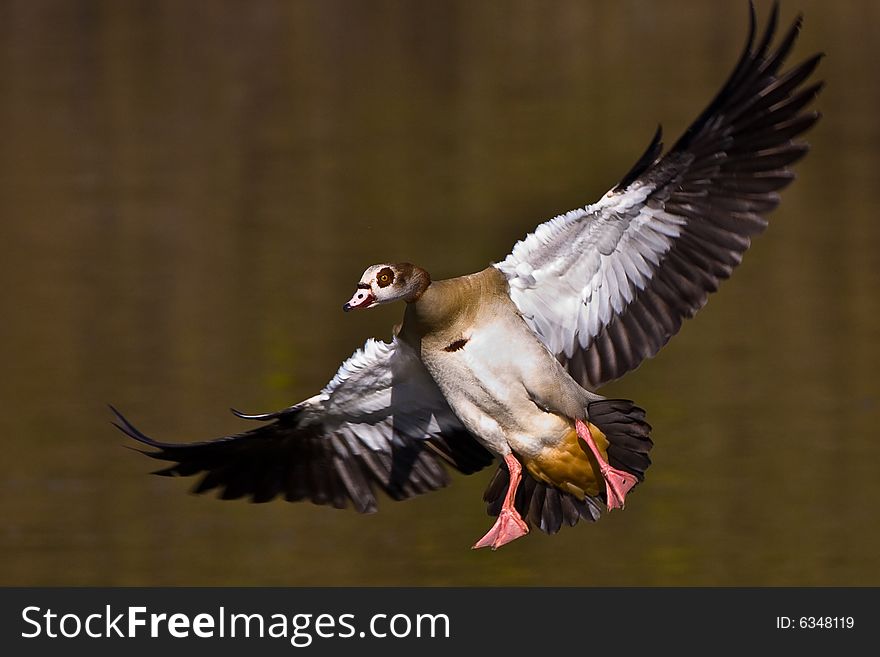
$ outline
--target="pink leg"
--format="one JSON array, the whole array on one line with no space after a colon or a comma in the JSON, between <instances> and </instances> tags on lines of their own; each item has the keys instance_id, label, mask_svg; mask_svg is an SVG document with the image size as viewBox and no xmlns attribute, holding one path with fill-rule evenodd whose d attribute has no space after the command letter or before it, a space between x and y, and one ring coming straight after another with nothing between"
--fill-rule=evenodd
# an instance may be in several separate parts
<instances>
[{"instance_id":1,"label":"pink leg","mask_svg":"<svg viewBox=\"0 0 880 657\"><path fill-rule=\"evenodd\" d=\"M508 468L510 477L508 489L499 515L495 523L488 533L474 545L473 549L490 547L494 550L522 536L526 535L530 530L514 507L515 494L521 478L521 466L519 462L511 453L503 457Z\"/></svg>"},{"instance_id":2,"label":"pink leg","mask_svg":"<svg viewBox=\"0 0 880 657\"><path fill-rule=\"evenodd\" d=\"M599 463L601 473L606 483L607 509L624 508L625 496L638 481L636 477L629 473L613 468L602 456L594 440L587 424L577 418L576 423L576 430L578 435L587 445Z\"/></svg>"}]
</instances>

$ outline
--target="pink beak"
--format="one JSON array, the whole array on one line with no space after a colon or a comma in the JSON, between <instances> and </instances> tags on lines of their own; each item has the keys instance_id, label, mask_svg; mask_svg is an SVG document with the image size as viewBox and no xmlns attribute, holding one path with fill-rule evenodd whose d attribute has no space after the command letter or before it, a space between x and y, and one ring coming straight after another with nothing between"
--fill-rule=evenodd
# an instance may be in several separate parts
<instances>
[{"instance_id":1,"label":"pink beak","mask_svg":"<svg viewBox=\"0 0 880 657\"><path fill-rule=\"evenodd\" d=\"M363 308L367 308L373 305L376 299L368 289L359 288L350 300L343 305L343 310L347 312L354 309Z\"/></svg>"}]
</instances>

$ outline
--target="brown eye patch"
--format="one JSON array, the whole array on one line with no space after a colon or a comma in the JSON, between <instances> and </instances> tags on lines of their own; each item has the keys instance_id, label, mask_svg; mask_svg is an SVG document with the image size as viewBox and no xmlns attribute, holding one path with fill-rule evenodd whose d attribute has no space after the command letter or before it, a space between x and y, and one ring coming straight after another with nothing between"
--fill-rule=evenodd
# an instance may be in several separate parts
<instances>
[{"instance_id":1,"label":"brown eye patch","mask_svg":"<svg viewBox=\"0 0 880 657\"><path fill-rule=\"evenodd\" d=\"M390 267L385 267L378 272L377 279L378 286L382 288L386 287L391 284L394 280L395 275L393 271Z\"/></svg>"}]
</instances>

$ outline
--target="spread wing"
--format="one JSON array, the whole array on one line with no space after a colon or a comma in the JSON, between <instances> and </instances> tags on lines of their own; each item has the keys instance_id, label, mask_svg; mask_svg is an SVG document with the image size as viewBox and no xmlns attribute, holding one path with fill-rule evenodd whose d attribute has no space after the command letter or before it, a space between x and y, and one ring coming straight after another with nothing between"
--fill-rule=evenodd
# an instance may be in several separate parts
<instances>
[{"instance_id":1,"label":"spread wing","mask_svg":"<svg viewBox=\"0 0 880 657\"><path fill-rule=\"evenodd\" d=\"M821 89L821 82L804 85L821 58L819 54L784 72L781 68L801 29L799 16L774 51L771 47L779 13L775 5L763 36L755 45L755 12L751 7L749 37L743 53L721 91L672 148L661 157L660 129L632 171L596 204L561 215L543 224L515 246L510 256L495 266L508 277L511 298L537 335L583 385L595 388L628 372L656 353L678 331L683 320L694 315L740 261L752 238L766 227L765 215L779 203L778 191L794 179L790 166L807 152L807 145L793 139L813 125L820 115L804 109Z\"/></svg>"},{"instance_id":2,"label":"spread wing","mask_svg":"<svg viewBox=\"0 0 880 657\"><path fill-rule=\"evenodd\" d=\"M132 438L156 450L143 452L154 458L174 463L156 473L168 476L186 476L205 473L193 492L201 493L218 488L222 499L249 497L255 502L266 502L280 495L289 501L308 500L341 508L351 505L360 512L376 511L376 488L399 500L443 487L449 482L443 462L465 473L475 472L495 460L464 428L415 353L396 337L391 343L370 340L340 367L332 381L316 396L279 412L260 415L236 415L265 423L251 431L210 441L181 444L158 442L142 434L115 410L119 428Z\"/></svg>"}]
</instances>

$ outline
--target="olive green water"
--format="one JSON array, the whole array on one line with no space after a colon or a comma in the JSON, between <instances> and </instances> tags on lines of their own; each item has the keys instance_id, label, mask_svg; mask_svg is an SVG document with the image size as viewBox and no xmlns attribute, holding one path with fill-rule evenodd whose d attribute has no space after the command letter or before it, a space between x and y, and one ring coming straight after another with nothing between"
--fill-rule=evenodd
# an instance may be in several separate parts
<instances>
[{"instance_id":1,"label":"olive green water","mask_svg":"<svg viewBox=\"0 0 880 657\"><path fill-rule=\"evenodd\" d=\"M746 2L161 2L21 2L0 2L0 280L2 287L0 414L3 472L0 482L0 584L236 585L880 585L880 380L880 228L876 210L880 165L879 3L785 1L785 22L803 9L807 24L795 58L827 50L820 72L829 83L818 104L826 117L808 137L813 147L770 224L732 279L657 357L605 391L639 401L654 426L654 465L624 511L550 537L537 532L495 553L468 550L490 524L480 498L489 473L455 477L451 488L403 503L386 500L376 516L276 501L262 506L187 495L191 482L147 476L154 463L124 448L104 404L118 404L146 433L168 440L204 439L248 427L225 409L271 410L312 395L368 335L387 337L402 307L345 315L340 311L366 264L408 259L443 277L480 270L543 219L596 199L624 173L662 120L671 142L713 94L739 53L746 27Z\"/></svg>"}]
</instances>

